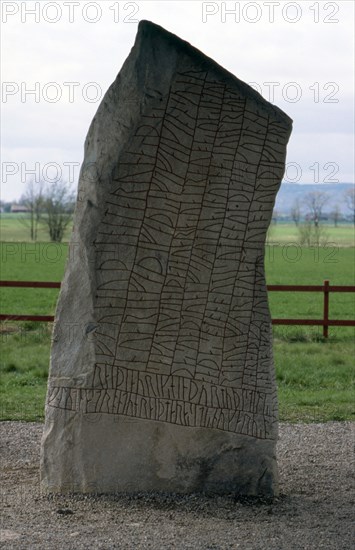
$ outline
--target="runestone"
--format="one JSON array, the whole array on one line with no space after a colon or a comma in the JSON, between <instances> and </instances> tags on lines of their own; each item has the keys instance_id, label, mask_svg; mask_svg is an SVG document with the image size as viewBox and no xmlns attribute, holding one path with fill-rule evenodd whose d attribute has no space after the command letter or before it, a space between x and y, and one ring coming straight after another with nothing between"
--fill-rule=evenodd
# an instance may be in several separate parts
<instances>
[{"instance_id":1,"label":"runestone","mask_svg":"<svg viewBox=\"0 0 355 550\"><path fill-rule=\"evenodd\" d=\"M86 140L68 262L56 311L41 457L41 481L44 492L131 492L146 491L235 493L250 495L277 495L278 479L275 451L277 436L277 401L272 352L271 325L264 274L264 245L275 199L285 168L286 147L291 131L291 118L233 75L186 42L149 21L142 21L131 53L104 98L92 122Z\"/></svg>"}]
</instances>

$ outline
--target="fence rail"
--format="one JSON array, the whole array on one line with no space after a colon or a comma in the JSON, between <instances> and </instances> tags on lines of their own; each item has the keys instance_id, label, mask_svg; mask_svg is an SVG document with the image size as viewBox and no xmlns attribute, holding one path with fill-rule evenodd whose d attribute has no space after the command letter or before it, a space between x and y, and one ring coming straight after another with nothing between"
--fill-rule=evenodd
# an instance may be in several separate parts
<instances>
[{"instance_id":1,"label":"fence rail","mask_svg":"<svg viewBox=\"0 0 355 550\"><path fill-rule=\"evenodd\" d=\"M297 319L277 318L272 320L272 325L296 325L323 326L323 334L324 338L328 338L329 326L355 326L355 320L338 320L329 319L329 297L330 293L346 292L349 293L355 292L355 286L348 286L330 285L329 280L325 280L323 285L268 285L267 290L273 292L323 292L323 319ZM18 281L0 281L0 287L45 288L60 288L61 282L40 282ZM8 320L17 321L27 321L50 322L54 322L54 316L32 315L22 315L0 314L0 321Z\"/></svg>"},{"instance_id":2,"label":"fence rail","mask_svg":"<svg viewBox=\"0 0 355 550\"><path fill-rule=\"evenodd\" d=\"M329 327L332 326L355 326L355 320L333 320L329 319L329 294L332 292L355 292L355 286L348 286L330 285L329 280L325 280L323 285L267 285L268 291L311 292L323 292L323 319L272 319L272 324L277 325L300 325L323 326L323 337L328 339Z\"/></svg>"}]
</instances>

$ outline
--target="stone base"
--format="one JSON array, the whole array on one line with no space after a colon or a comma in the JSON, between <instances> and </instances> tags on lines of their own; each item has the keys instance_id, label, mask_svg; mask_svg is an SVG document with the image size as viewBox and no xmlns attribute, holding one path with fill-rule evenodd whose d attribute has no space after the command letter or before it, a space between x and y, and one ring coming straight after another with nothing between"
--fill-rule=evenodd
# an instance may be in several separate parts
<instances>
[{"instance_id":1,"label":"stone base","mask_svg":"<svg viewBox=\"0 0 355 550\"><path fill-rule=\"evenodd\" d=\"M183 493L208 492L219 494L231 493L253 496L262 495L271 497L278 495L278 476L275 452L275 441L234 434L214 429L183 427L171 424L104 415L89 415L57 410L52 413L55 417L55 422L50 422L48 415L42 445L41 468L41 483L44 493L94 493L145 492L154 491Z\"/></svg>"}]
</instances>

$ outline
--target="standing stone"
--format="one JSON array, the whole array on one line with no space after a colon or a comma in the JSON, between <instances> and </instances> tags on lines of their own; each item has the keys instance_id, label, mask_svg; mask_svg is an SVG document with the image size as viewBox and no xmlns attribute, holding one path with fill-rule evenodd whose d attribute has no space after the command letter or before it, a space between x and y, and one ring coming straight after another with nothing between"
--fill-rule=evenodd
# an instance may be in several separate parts
<instances>
[{"instance_id":1,"label":"standing stone","mask_svg":"<svg viewBox=\"0 0 355 550\"><path fill-rule=\"evenodd\" d=\"M272 353L271 326L264 275L264 245L275 199L284 170L286 147L291 130L290 118L241 81L187 43L154 24L142 20L133 49L118 76L106 94L91 125L86 142L68 264L57 308L52 348L41 462L42 488L47 492L193 491L232 492L250 495L277 495L278 488L275 448L277 436L277 402Z\"/></svg>"}]
</instances>

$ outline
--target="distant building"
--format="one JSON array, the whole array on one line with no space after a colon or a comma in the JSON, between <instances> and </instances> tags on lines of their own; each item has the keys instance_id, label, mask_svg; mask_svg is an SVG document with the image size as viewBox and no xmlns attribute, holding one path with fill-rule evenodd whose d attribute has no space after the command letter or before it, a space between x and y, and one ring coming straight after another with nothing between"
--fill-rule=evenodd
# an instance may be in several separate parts
<instances>
[{"instance_id":1,"label":"distant building","mask_svg":"<svg viewBox=\"0 0 355 550\"><path fill-rule=\"evenodd\" d=\"M23 205L13 204L11 207L11 213L25 213L29 212L29 208Z\"/></svg>"}]
</instances>

